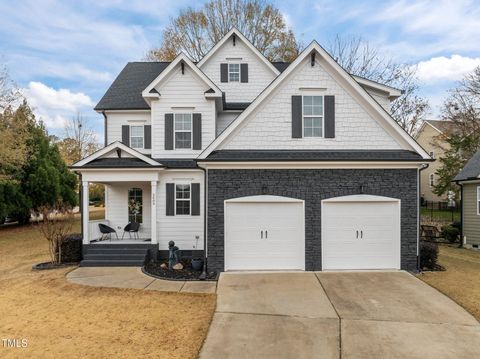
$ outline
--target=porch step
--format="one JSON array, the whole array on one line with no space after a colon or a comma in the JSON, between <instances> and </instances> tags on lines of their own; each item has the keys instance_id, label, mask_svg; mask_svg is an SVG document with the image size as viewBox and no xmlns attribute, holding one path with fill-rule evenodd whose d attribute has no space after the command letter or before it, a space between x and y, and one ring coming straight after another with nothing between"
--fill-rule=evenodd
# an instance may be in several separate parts
<instances>
[{"instance_id":1,"label":"porch step","mask_svg":"<svg viewBox=\"0 0 480 359\"><path fill-rule=\"evenodd\" d=\"M101 243L97 244L84 245L83 250L83 259L80 264L80 266L143 266L145 262L148 251L153 246L149 243L129 244L122 244L118 243L112 244L105 244Z\"/></svg>"}]
</instances>

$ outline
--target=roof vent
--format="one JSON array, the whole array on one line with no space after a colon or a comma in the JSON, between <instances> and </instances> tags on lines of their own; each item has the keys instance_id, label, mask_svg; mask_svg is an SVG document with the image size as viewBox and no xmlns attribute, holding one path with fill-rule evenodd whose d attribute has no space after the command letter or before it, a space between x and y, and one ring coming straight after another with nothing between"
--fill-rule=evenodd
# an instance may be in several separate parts
<instances>
[{"instance_id":1,"label":"roof vent","mask_svg":"<svg viewBox=\"0 0 480 359\"><path fill-rule=\"evenodd\" d=\"M314 67L315 63L315 52L312 52L311 57L311 66Z\"/></svg>"},{"instance_id":2,"label":"roof vent","mask_svg":"<svg viewBox=\"0 0 480 359\"><path fill-rule=\"evenodd\" d=\"M237 45L236 44L236 36L237 35L233 34L233 46Z\"/></svg>"}]
</instances>

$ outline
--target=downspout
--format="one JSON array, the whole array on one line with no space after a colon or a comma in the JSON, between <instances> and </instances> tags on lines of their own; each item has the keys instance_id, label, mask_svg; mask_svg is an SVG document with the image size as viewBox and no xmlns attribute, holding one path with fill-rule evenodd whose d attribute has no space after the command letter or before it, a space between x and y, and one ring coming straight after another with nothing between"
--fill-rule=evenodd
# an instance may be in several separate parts
<instances>
[{"instance_id":1,"label":"downspout","mask_svg":"<svg viewBox=\"0 0 480 359\"><path fill-rule=\"evenodd\" d=\"M79 183L79 202L80 222L81 231L82 243L82 248L83 246L83 238L84 234L83 225L83 195L82 174L80 173L78 173ZM83 250L82 253L83 255Z\"/></svg>"},{"instance_id":2,"label":"downspout","mask_svg":"<svg viewBox=\"0 0 480 359\"><path fill-rule=\"evenodd\" d=\"M463 248L465 240L464 233L464 221L463 214L464 216L463 206L464 188L463 184L457 181L456 180L456 184L460 186L460 197L461 195L460 202L460 211L461 231L461 240L460 244Z\"/></svg>"},{"instance_id":3,"label":"downspout","mask_svg":"<svg viewBox=\"0 0 480 359\"><path fill-rule=\"evenodd\" d=\"M418 212L417 217L417 269L419 272L420 268L420 238L421 234L420 223L420 209L421 189L420 172L428 168L430 164L423 164L421 168L418 171L418 179L417 177L418 184L417 189L418 187L417 204L418 202L417 209Z\"/></svg>"},{"instance_id":4,"label":"downspout","mask_svg":"<svg viewBox=\"0 0 480 359\"><path fill-rule=\"evenodd\" d=\"M203 250L204 254L203 259L203 270L200 276L199 277L200 280L206 280L207 276L207 202L208 198L207 193L207 171L204 167L199 167L197 163L197 167L201 169L203 171L204 175L204 204L203 213L204 217L203 222L204 220L203 227L203 235L204 241Z\"/></svg>"}]
</instances>

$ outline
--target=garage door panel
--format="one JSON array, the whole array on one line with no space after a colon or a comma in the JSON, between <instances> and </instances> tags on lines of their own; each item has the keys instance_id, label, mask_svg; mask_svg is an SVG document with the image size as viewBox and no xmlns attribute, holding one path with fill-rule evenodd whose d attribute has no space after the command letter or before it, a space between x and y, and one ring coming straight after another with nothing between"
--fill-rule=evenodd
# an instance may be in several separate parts
<instances>
[{"instance_id":1,"label":"garage door panel","mask_svg":"<svg viewBox=\"0 0 480 359\"><path fill-rule=\"evenodd\" d=\"M299 202L239 202L227 202L225 214L225 256L226 270L279 270L304 269L305 262L304 243L304 223L303 204Z\"/></svg>"},{"instance_id":2,"label":"garage door panel","mask_svg":"<svg viewBox=\"0 0 480 359\"><path fill-rule=\"evenodd\" d=\"M365 201L361 202L340 202L324 203L323 207L322 230L322 269L390 269L399 268L399 250L400 230L399 219L400 213L398 201L373 202Z\"/></svg>"}]
</instances>

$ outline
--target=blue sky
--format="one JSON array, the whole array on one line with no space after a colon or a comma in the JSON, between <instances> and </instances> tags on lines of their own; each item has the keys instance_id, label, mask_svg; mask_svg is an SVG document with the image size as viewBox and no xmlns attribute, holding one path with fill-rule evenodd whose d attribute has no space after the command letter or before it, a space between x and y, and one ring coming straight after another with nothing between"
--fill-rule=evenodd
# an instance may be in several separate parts
<instances>
[{"instance_id":1,"label":"blue sky","mask_svg":"<svg viewBox=\"0 0 480 359\"><path fill-rule=\"evenodd\" d=\"M23 91L37 114L46 124L51 133L60 135L63 122L81 111L102 138L103 117L91 110L127 61L140 61L150 47L160 44L162 30L181 8L188 6L199 7L203 1L167 0L20 0L14 1L0 0L0 64L6 65L12 78ZM274 1L284 15L288 24L305 45L314 39L323 44L330 42L336 34L361 36L386 54L401 62L417 65L422 86L422 94L428 98L432 107L432 118L438 117L440 104L459 78L480 64L480 43L477 38L480 33L480 0L420 1L392 0L376 1L314 0Z\"/></svg>"}]
</instances>

